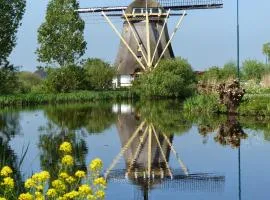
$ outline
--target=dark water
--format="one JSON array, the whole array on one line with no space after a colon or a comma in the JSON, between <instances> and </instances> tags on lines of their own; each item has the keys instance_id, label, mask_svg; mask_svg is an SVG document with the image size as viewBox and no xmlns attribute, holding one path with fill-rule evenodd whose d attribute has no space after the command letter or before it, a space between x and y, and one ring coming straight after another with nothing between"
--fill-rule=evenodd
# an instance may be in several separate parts
<instances>
[{"instance_id":1,"label":"dark water","mask_svg":"<svg viewBox=\"0 0 270 200\"><path fill-rule=\"evenodd\" d=\"M270 189L270 120L251 117L239 118L232 116L202 116L195 113L191 115L184 113L181 109L181 103L177 102L161 101L163 102L123 103L119 104L107 103L100 103L50 106L18 110L14 109L0 110L0 159L1 165L7 164L17 169L16 178L19 182L38 170L48 170L55 177L57 173L57 163L60 158L57 148L62 141L67 140L73 143L76 162L76 168L85 168L91 159L99 157L104 161L104 173L108 180L107 199L125 200L130 199L208 199L246 199L269 199Z\"/></svg>"}]
</instances>

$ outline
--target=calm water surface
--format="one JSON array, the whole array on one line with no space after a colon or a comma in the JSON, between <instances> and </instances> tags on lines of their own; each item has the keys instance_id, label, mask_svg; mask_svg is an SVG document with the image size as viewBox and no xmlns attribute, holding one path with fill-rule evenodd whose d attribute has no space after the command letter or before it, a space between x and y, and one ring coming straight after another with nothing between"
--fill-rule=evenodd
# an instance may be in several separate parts
<instances>
[{"instance_id":1,"label":"calm water surface","mask_svg":"<svg viewBox=\"0 0 270 200\"><path fill-rule=\"evenodd\" d=\"M269 199L270 189L270 120L248 117L242 118L222 116L199 116L195 113L191 115L183 113L179 102L161 101L163 102L122 103L101 103L49 106L33 108L0 110L0 159L1 165L8 164L19 171L16 175L18 180L22 180L38 170L48 170L55 177L57 173L57 163L60 158L57 148L62 141L67 140L72 142L75 148L76 168L85 168L92 158L100 157L104 162L104 174L107 178L108 184L106 199L120 200L151 199L155 200L164 199L197 199L201 200L224 199L262 200ZM23 156L23 162L19 163Z\"/></svg>"}]
</instances>

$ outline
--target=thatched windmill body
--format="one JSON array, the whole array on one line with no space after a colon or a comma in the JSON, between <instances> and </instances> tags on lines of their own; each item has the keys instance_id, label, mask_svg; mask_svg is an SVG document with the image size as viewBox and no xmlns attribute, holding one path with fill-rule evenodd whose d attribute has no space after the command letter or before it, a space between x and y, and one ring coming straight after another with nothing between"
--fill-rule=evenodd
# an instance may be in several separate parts
<instances>
[{"instance_id":1,"label":"thatched windmill body","mask_svg":"<svg viewBox=\"0 0 270 200\"><path fill-rule=\"evenodd\" d=\"M139 74L145 71L150 71L157 67L162 58L173 58L174 55L171 43L186 14L186 10L195 9L206 9L219 8L223 7L223 0L135 0L128 6L112 6L104 7L82 8L77 12L84 13L101 13L102 15L121 40L117 56L115 62L115 64L118 70L118 77L115 83L118 86L130 86L133 79ZM169 35L167 23L170 16L180 16L171 35ZM120 17L124 20L122 34L118 31L116 27L112 22L109 17Z\"/></svg>"}]
</instances>

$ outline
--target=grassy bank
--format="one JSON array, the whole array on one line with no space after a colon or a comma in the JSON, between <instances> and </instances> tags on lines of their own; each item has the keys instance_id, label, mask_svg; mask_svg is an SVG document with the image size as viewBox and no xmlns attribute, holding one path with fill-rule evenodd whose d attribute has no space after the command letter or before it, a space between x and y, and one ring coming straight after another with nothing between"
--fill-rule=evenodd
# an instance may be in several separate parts
<instances>
[{"instance_id":1,"label":"grassy bank","mask_svg":"<svg viewBox=\"0 0 270 200\"><path fill-rule=\"evenodd\" d=\"M26 106L35 105L50 104L65 103L86 102L90 102L100 100L123 100L132 98L132 95L130 91L80 91L82 92L67 93L45 94L36 94L32 93L26 94L8 95L4 96L0 96L0 107L13 106Z\"/></svg>"},{"instance_id":2,"label":"grassy bank","mask_svg":"<svg viewBox=\"0 0 270 200\"><path fill-rule=\"evenodd\" d=\"M184 103L184 111L188 113L204 114L208 114L226 113L226 111L225 106L219 104L218 97L214 95L198 95L187 99ZM249 94L245 95L237 111L239 115L246 116L265 116L270 117L270 95L264 94L258 95Z\"/></svg>"}]
</instances>

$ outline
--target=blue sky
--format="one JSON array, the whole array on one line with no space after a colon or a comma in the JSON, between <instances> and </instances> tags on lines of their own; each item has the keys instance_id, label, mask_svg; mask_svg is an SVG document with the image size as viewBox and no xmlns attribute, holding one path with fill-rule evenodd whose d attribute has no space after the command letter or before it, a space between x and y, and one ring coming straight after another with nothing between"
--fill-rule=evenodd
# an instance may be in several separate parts
<instances>
[{"instance_id":1,"label":"blue sky","mask_svg":"<svg viewBox=\"0 0 270 200\"><path fill-rule=\"evenodd\" d=\"M213 10L199 10L189 11L181 27L173 41L173 48L176 56L180 56L186 58L192 65L195 70L203 70L211 66L217 65L220 66L229 61L236 60L236 0L224 0L224 8ZM240 0L240 55L241 61L248 59L257 59L264 62L265 58L262 53L262 47L263 43L270 41L270 28L269 24L270 14L270 0ZM37 30L41 23L44 21L48 0L27 0L26 12L18 33L17 45L10 57L11 62L18 66L22 66L21 70L33 71L41 64L37 62L37 57L35 53L37 46ZM83 16L86 21L85 38L88 44L86 53L84 57L97 57L113 63L118 50L118 46L120 42L118 38L106 22L92 20L89 16ZM92 0L80 0L81 7L96 6L101 0L96 1ZM174 28L177 18L171 18L169 22L169 27L170 31ZM119 20L116 24L119 29L123 26Z\"/></svg>"}]
</instances>

